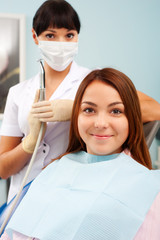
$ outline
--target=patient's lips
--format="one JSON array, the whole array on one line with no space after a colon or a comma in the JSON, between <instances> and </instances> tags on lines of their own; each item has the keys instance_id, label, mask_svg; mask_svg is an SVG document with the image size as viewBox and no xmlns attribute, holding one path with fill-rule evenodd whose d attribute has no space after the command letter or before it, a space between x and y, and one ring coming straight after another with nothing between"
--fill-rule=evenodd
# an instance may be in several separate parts
<instances>
[{"instance_id":1,"label":"patient's lips","mask_svg":"<svg viewBox=\"0 0 160 240\"><path fill-rule=\"evenodd\" d=\"M95 139L100 140L104 140L109 139L114 136L111 134L91 134L91 137L92 135Z\"/></svg>"}]
</instances>

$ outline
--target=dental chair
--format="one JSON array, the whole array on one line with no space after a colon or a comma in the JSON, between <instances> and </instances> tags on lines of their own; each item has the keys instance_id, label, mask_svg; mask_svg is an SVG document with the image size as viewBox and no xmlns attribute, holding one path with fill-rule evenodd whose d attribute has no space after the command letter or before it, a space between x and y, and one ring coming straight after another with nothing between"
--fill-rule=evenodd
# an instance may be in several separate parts
<instances>
[{"instance_id":1,"label":"dental chair","mask_svg":"<svg viewBox=\"0 0 160 240\"><path fill-rule=\"evenodd\" d=\"M159 140L160 138L160 121L151 121L153 122L148 122L143 124L144 133L146 141L146 142L149 149L151 145L154 138L159 136Z\"/></svg>"},{"instance_id":2,"label":"dental chair","mask_svg":"<svg viewBox=\"0 0 160 240\"><path fill-rule=\"evenodd\" d=\"M160 127L156 135L156 139L159 140L160 140Z\"/></svg>"}]
</instances>

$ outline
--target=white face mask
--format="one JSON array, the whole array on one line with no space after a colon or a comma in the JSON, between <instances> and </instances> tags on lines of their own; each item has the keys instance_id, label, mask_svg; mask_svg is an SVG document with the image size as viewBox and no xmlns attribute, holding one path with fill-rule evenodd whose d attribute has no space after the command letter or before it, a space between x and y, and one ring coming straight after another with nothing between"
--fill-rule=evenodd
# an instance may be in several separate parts
<instances>
[{"instance_id":1,"label":"white face mask","mask_svg":"<svg viewBox=\"0 0 160 240\"><path fill-rule=\"evenodd\" d=\"M78 52L78 42L65 42L47 41L39 41L39 47L43 60L46 61L49 66L53 69L57 71L61 71L65 70L68 66L73 60L75 56Z\"/></svg>"}]
</instances>

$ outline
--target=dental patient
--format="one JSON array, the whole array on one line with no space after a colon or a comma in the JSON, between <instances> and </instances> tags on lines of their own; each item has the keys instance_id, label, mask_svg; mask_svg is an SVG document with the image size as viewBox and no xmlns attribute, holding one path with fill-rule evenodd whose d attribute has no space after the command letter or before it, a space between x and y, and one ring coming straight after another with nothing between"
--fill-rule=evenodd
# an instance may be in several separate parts
<instances>
[{"instance_id":1,"label":"dental patient","mask_svg":"<svg viewBox=\"0 0 160 240\"><path fill-rule=\"evenodd\" d=\"M18 240L36 239L45 240L139 240L149 239L156 240L160 239L160 208L158 202L160 199L160 170L152 170L152 165L148 149L145 142L143 131L143 127L139 102L135 87L131 81L126 75L119 71L111 68L104 68L104 69L92 71L83 81L78 90L74 103L71 120L69 145L66 153L55 159L45 168L33 182L27 193L15 212L7 226L5 231L1 238L7 240L13 239Z\"/></svg>"}]
</instances>

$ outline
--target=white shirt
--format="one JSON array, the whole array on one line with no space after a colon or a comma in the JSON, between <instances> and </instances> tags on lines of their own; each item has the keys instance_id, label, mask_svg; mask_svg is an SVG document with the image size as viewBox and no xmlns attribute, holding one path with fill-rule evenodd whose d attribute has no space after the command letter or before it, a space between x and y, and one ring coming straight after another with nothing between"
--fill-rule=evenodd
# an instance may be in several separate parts
<instances>
[{"instance_id":1,"label":"white shirt","mask_svg":"<svg viewBox=\"0 0 160 240\"><path fill-rule=\"evenodd\" d=\"M37 89L39 89L40 76L39 74L29 80L20 83L10 88L6 104L3 120L1 128L0 135L6 136L10 136L23 137L27 136L29 132L29 127L27 119L30 110L34 100L35 94ZM66 151L68 145L68 141L70 121L65 122L51 122L47 123L47 129L43 140L40 145L31 171L28 178L27 183L34 179L41 171L43 167L47 165L50 161ZM80 83L84 78L90 71L89 69L79 66L73 61L70 71L51 97L50 100L59 99L74 99L75 95ZM28 163L21 171L11 177L11 183L9 193L8 200L9 202L12 198L18 191L28 166Z\"/></svg>"}]
</instances>

